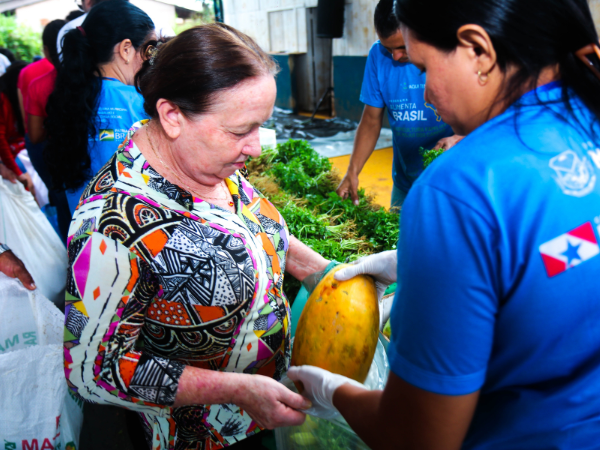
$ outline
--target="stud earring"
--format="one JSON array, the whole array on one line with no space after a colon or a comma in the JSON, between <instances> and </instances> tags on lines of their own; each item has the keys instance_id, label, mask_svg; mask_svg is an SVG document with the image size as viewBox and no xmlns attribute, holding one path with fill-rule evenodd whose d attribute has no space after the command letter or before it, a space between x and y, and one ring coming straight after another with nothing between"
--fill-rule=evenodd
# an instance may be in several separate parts
<instances>
[{"instance_id":1,"label":"stud earring","mask_svg":"<svg viewBox=\"0 0 600 450\"><path fill-rule=\"evenodd\" d=\"M488 81L489 73L485 74L484 75L480 69L477 74L480 82L482 86L486 84Z\"/></svg>"}]
</instances>

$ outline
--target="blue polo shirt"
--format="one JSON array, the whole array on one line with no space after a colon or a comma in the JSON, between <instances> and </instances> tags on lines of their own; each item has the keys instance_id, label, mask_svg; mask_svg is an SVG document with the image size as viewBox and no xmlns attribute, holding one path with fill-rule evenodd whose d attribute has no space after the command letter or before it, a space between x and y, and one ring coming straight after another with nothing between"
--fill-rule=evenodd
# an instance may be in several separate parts
<instances>
[{"instance_id":1,"label":"blue polo shirt","mask_svg":"<svg viewBox=\"0 0 600 450\"><path fill-rule=\"evenodd\" d=\"M125 138L128 130L134 122L148 118L143 108L144 99L134 86L128 86L113 78L103 78L101 90L98 101L96 131L96 136L89 136L88 145L91 161L91 169L92 177L108 162ZM85 184L76 190L66 192L71 214L73 213L86 186Z\"/></svg>"},{"instance_id":2,"label":"blue polo shirt","mask_svg":"<svg viewBox=\"0 0 600 450\"><path fill-rule=\"evenodd\" d=\"M411 220L403 224L400 240L398 272L399 286L391 317L393 335L389 350L391 370L406 381L425 390L445 395L461 395L480 390L479 402L463 447L469 449L597 449L600 445L600 137L600 125L577 96L571 102L575 116L569 114L561 98L562 86L553 82L526 94L503 114L480 126L449 152L442 154L419 178L408 195L403 208ZM540 100L554 103L540 105Z\"/></svg>"},{"instance_id":3,"label":"blue polo shirt","mask_svg":"<svg viewBox=\"0 0 600 450\"><path fill-rule=\"evenodd\" d=\"M423 170L423 163L419 148L430 149L442 138L453 135L452 129L442 121L434 106L424 101L425 77L415 65L395 62L390 54L378 40L371 48L368 57L360 97L360 101L370 106L381 108L387 108L389 121L393 134L393 177L394 185L406 193Z\"/></svg>"}]
</instances>

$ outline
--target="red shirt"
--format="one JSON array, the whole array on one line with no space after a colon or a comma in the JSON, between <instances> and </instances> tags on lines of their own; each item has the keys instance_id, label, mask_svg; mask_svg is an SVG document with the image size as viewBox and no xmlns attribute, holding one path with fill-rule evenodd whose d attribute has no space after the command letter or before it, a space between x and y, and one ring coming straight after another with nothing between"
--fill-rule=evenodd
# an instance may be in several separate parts
<instances>
[{"instance_id":1,"label":"red shirt","mask_svg":"<svg viewBox=\"0 0 600 450\"><path fill-rule=\"evenodd\" d=\"M36 116L47 117L46 110L46 106L49 96L53 92L57 73L58 72L54 69L35 79L30 83L28 91L28 99L26 103L24 103L26 114Z\"/></svg>"},{"instance_id":2,"label":"red shirt","mask_svg":"<svg viewBox=\"0 0 600 450\"><path fill-rule=\"evenodd\" d=\"M32 81L37 78L54 69L54 67L48 59L44 58L39 61L30 64L21 70L18 80L17 86L22 95L23 101L23 106L27 105L29 87ZM25 118L25 128L27 123L27 118Z\"/></svg>"},{"instance_id":3,"label":"red shirt","mask_svg":"<svg viewBox=\"0 0 600 450\"><path fill-rule=\"evenodd\" d=\"M24 137L18 134L16 122L16 116L8 99L3 92L0 95L0 157L2 161L7 167L18 175L22 173L15 161L15 157L24 147Z\"/></svg>"}]
</instances>

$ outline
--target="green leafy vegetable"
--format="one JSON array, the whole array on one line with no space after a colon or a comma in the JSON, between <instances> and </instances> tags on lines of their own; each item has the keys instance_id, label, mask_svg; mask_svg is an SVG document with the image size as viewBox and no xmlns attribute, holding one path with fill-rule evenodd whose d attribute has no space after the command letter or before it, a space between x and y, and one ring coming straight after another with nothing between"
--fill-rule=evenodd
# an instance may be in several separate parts
<instances>
[{"instance_id":1,"label":"green leafy vegetable","mask_svg":"<svg viewBox=\"0 0 600 450\"><path fill-rule=\"evenodd\" d=\"M274 149L265 149L260 157L248 162L248 168L251 175L251 182L273 202L285 219L292 234L327 259L341 261L351 261L368 254L396 248L399 228L399 218L397 212L390 212L379 206L373 204L370 198L366 196L364 190L359 190L359 204L355 206L350 199L343 200L335 192L339 179L328 159L320 156L305 140L290 140ZM294 298L301 284L287 275L284 282L284 290L290 299Z\"/></svg>"},{"instance_id":2,"label":"green leafy vegetable","mask_svg":"<svg viewBox=\"0 0 600 450\"><path fill-rule=\"evenodd\" d=\"M423 164L424 168L426 168L438 157L445 152L445 150L441 148L439 149L435 149L427 150L422 147L420 147L420 152L423 158Z\"/></svg>"}]
</instances>

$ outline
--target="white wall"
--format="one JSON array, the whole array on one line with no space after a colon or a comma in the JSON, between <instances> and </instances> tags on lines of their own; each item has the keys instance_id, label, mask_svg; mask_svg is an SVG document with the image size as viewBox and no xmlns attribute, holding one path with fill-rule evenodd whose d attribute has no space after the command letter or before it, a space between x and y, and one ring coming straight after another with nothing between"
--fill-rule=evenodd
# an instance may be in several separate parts
<instances>
[{"instance_id":1,"label":"white wall","mask_svg":"<svg viewBox=\"0 0 600 450\"><path fill-rule=\"evenodd\" d=\"M56 19L64 19L70 11L75 10L76 6L73 0L46 0L34 4L18 8L16 11L16 16L18 21L27 25L33 29L41 32L44 26L49 22ZM151 17L157 27L173 27L175 20L175 6L171 4L167 4L153 0L131 0L131 3L143 10Z\"/></svg>"},{"instance_id":2,"label":"white wall","mask_svg":"<svg viewBox=\"0 0 600 450\"><path fill-rule=\"evenodd\" d=\"M345 13L344 34L342 38L333 39L333 56L364 56L368 55L369 50L372 45L377 39L373 23L374 11L379 0L346 0L345 9Z\"/></svg>"},{"instance_id":3,"label":"white wall","mask_svg":"<svg viewBox=\"0 0 600 450\"><path fill-rule=\"evenodd\" d=\"M50 21L58 19L64 19L70 11L77 9L77 8L73 0L48 0L18 8L16 11L16 17L19 22L28 26L37 31L41 32L44 26Z\"/></svg>"},{"instance_id":4,"label":"white wall","mask_svg":"<svg viewBox=\"0 0 600 450\"><path fill-rule=\"evenodd\" d=\"M265 51L272 52L300 53L307 52L306 7L316 7L318 0L224 0L223 4L225 22L252 37Z\"/></svg>"},{"instance_id":5,"label":"white wall","mask_svg":"<svg viewBox=\"0 0 600 450\"><path fill-rule=\"evenodd\" d=\"M153 21L157 29L164 28L172 28L175 23L176 14L174 5L168 4L153 0L130 0L130 2L144 11Z\"/></svg>"}]
</instances>

